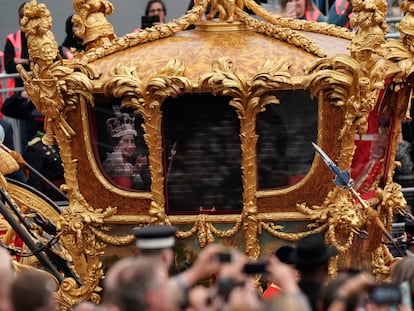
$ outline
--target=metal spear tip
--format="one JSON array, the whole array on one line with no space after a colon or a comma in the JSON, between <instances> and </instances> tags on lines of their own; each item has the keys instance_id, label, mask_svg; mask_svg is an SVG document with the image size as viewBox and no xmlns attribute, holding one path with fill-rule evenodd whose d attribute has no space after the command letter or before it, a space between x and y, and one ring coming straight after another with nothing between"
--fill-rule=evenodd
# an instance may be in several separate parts
<instances>
[{"instance_id":1,"label":"metal spear tip","mask_svg":"<svg viewBox=\"0 0 414 311\"><path fill-rule=\"evenodd\" d=\"M331 160L327 155L318 145L313 142L311 142L314 148L325 162L330 164Z\"/></svg>"}]
</instances>

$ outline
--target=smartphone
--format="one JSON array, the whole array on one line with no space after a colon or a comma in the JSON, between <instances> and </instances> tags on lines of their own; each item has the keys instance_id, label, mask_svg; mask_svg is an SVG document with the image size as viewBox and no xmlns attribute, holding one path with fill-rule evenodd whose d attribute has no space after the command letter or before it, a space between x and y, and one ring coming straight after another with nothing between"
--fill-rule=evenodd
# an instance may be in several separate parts
<instances>
[{"instance_id":1,"label":"smartphone","mask_svg":"<svg viewBox=\"0 0 414 311\"><path fill-rule=\"evenodd\" d=\"M382 284L374 287L369 294L369 299L373 302L378 305L397 305L401 303L402 301L402 297L401 290L399 285L389 284Z\"/></svg>"},{"instance_id":2,"label":"smartphone","mask_svg":"<svg viewBox=\"0 0 414 311\"><path fill-rule=\"evenodd\" d=\"M154 23L160 22L160 19L158 15L149 16L147 15L143 15L145 16L141 16L141 28L143 29L151 27L155 24Z\"/></svg>"},{"instance_id":3,"label":"smartphone","mask_svg":"<svg viewBox=\"0 0 414 311\"><path fill-rule=\"evenodd\" d=\"M251 274L263 274L267 272L266 268L267 266L267 261L263 260L259 260L257 261L249 262L244 265L243 269L243 273L250 275Z\"/></svg>"}]
</instances>

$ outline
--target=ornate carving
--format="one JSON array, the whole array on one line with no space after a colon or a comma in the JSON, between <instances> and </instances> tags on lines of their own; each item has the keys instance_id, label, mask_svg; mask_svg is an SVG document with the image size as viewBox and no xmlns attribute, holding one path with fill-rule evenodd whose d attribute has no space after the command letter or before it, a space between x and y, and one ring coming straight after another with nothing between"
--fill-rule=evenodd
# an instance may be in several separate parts
<instances>
[{"instance_id":1,"label":"ornate carving","mask_svg":"<svg viewBox=\"0 0 414 311\"><path fill-rule=\"evenodd\" d=\"M244 0L211 0L211 9L209 13L208 15L207 13L207 19L213 19L216 14L216 13L220 13L219 16L220 20L224 21L225 20L230 23L233 22L236 7L240 9L243 9L244 5Z\"/></svg>"},{"instance_id":2,"label":"ornate carving","mask_svg":"<svg viewBox=\"0 0 414 311\"><path fill-rule=\"evenodd\" d=\"M112 25L107 20L105 16L113 13L114 9L112 4L106 0L75 0L73 3L74 10L78 13L73 16L73 22L78 23L80 28L76 33L77 37L83 38L83 44L87 46L87 50L94 48L109 46L116 37Z\"/></svg>"},{"instance_id":3,"label":"ornate carving","mask_svg":"<svg viewBox=\"0 0 414 311\"><path fill-rule=\"evenodd\" d=\"M244 232L246 241L246 253L252 258L257 258L260 253L260 249L257 237L259 230L259 224L257 216L256 182L257 178L256 166L256 154L255 150L258 137L256 133L256 116L260 111L264 111L266 105L280 103L274 95L267 94L269 89L284 86L291 86L290 76L288 72L289 64L284 58L277 63L266 62L257 75L250 81L240 75L231 60L227 58L222 58L212 63L213 72L202 76L199 83L202 89L207 90L211 89L211 93L233 97L229 104L235 108L240 121L240 136L242 148L242 163L243 201L244 203L242 215Z\"/></svg>"},{"instance_id":4,"label":"ornate carving","mask_svg":"<svg viewBox=\"0 0 414 311\"><path fill-rule=\"evenodd\" d=\"M384 223L388 231L391 231L392 227L393 219L393 214L405 214L405 210L407 203L401 191L401 185L393 182L389 182L383 189L377 187L377 197L379 200L377 207L381 219L385 220Z\"/></svg>"},{"instance_id":5,"label":"ornate carving","mask_svg":"<svg viewBox=\"0 0 414 311\"><path fill-rule=\"evenodd\" d=\"M359 229L366 221L366 215L360 207L355 206L354 201L349 192L337 187L330 192L327 197L322 206L317 206L307 207L305 203L298 204L297 209L304 214L309 215L311 222L308 226L309 231L292 233L284 232L284 227L273 223L260 222L262 228L274 236L289 241L296 241L301 238L310 234L318 232L325 232L326 242L338 249L338 253L346 253L351 247L355 234L359 234ZM337 269L337 259L330 261L330 274L334 274Z\"/></svg>"},{"instance_id":6,"label":"ornate carving","mask_svg":"<svg viewBox=\"0 0 414 311\"><path fill-rule=\"evenodd\" d=\"M73 279L66 279L59 289L59 297L69 305L90 298L95 301L99 301L98 293L100 289L98 283L103 274L101 266L101 259L105 247L103 243L96 242L95 230L106 230L103 219L116 213L116 208L109 208L104 211L92 208L84 199L80 193L77 178L77 168L76 159L72 159L71 138L75 133L67 122L67 114L76 109L81 102L88 102L93 104L92 87L91 79L99 76L99 72L81 61L77 61L69 63L53 62L57 54L57 44L50 30L51 25L49 12L45 6L33 0L25 6L24 17L22 21L22 29L27 33L29 53L31 57L32 74L31 76L19 65L18 70L23 79L26 90L35 105L46 117L45 127L46 129L45 142L51 144L57 141L60 147L62 160L65 171L65 178L66 184L61 188L68 192L69 206L65 208L57 222L57 228L61 235L61 241L72 257L75 270L84 283L79 287Z\"/></svg>"},{"instance_id":7,"label":"ornate carving","mask_svg":"<svg viewBox=\"0 0 414 311\"><path fill-rule=\"evenodd\" d=\"M233 236L240 230L242 221L242 217L238 215L235 225L231 229L225 230L220 230L216 228L212 222L208 220L208 216L204 214L199 214L192 228L187 231L183 231L179 230L176 234L178 238L189 238L196 233L197 233L199 243L200 247L205 247L206 245L214 242L214 235L221 238L229 238Z\"/></svg>"},{"instance_id":8,"label":"ornate carving","mask_svg":"<svg viewBox=\"0 0 414 311\"><path fill-rule=\"evenodd\" d=\"M161 125L162 113L160 108L163 101L168 97L175 97L192 89L190 81L182 76L184 71L184 66L179 60L171 59L167 65L147 80L143 81L139 78L138 71L130 68L120 67L114 69L112 78L105 82L102 88L106 95L122 98L121 108L126 107L134 108L135 113L142 115L144 119L143 128L146 133L144 137L146 143L149 149L149 162L151 169L152 191L152 200L149 212L151 219L151 223L163 223L167 221L165 213L164 180L163 174Z\"/></svg>"},{"instance_id":9,"label":"ornate carving","mask_svg":"<svg viewBox=\"0 0 414 311\"><path fill-rule=\"evenodd\" d=\"M414 16L414 8L411 1L403 1L401 4L401 11L405 13L399 24L400 36L400 41L392 40L387 41L385 57L397 63L400 70L393 79L395 83L394 88L397 93L395 101L396 105L398 108L398 118L404 117L408 120L412 120L409 111L411 110L412 88L414 76L414 64L413 60L414 48L414 34L413 30Z\"/></svg>"}]
</instances>

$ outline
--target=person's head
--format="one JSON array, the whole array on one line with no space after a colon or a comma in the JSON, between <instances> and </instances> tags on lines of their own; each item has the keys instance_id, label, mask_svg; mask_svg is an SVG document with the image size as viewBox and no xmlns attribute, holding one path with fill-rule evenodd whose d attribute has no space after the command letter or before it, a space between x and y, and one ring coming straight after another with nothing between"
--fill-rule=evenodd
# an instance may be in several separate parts
<instances>
[{"instance_id":1,"label":"person's head","mask_svg":"<svg viewBox=\"0 0 414 311\"><path fill-rule=\"evenodd\" d=\"M164 225L150 225L133 231L133 233L136 237L136 245L140 256L158 258L163 262L168 270L173 262L173 248L175 244L175 234L178 228L174 226Z\"/></svg>"},{"instance_id":2,"label":"person's head","mask_svg":"<svg viewBox=\"0 0 414 311\"><path fill-rule=\"evenodd\" d=\"M126 311L140 310L144 311L149 310L166 311L172 309L172 298L170 294L168 282L168 274L160 267L160 263L149 258L143 257L138 257L133 260L129 260L124 266L111 276L116 286L112 288L104 288L104 295L103 304L106 306L114 306L116 309ZM108 272L109 275L112 268Z\"/></svg>"},{"instance_id":3,"label":"person's head","mask_svg":"<svg viewBox=\"0 0 414 311\"><path fill-rule=\"evenodd\" d=\"M35 127L37 132L43 133L45 132L44 128L44 124L45 118L43 114L36 109L34 109L31 113L31 115L35 122Z\"/></svg>"},{"instance_id":4,"label":"person's head","mask_svg":"<svg viewBox=\"0 0 414 311\"><path fill-rule=\"evenodd\" d=\"M119 285L118 283L119 281L119 275L123 273L133 265L136 259L137 258L131 257L126 257L119 260L112 265L106 273L103 285L104 289L103 296L103 300L104 302L109 299L110 299L109 296L116 290Z\"/></svg>"},{"instance_id":5,"label":"person's head","mask_svg":"<svg viewBox=\"0 0 414 311\"><path fill-rule=\"evenodd\" d=\"M23 18L24 14L24 7L27 2L23 2L19 7L18 11L18 15L19 21Z\"/></svg>"},{"instance_id":6,"label":"person's head","mask_svg":"<svg viewBox=\"0 0 414 311\"><path fill-rule=\"evenodd\" d=\"M322 290L320 305L320 310L323 311L328 310L330 306L333 302L337 294L340 287L347 281L353 277L353 275L349 273L339 273L337 277L329 282ZM345 311L352 311L356 310L357 306L362 302L362 295L365 293L359 293L357 294L353 294L346 298L345 305Z\"/></svg>"},{"instance_id":7,"label":"person's head","mask_svg":"<svg viewBox=\"0 0 414 311\"><path fill-rule=\"evenodd\" d=\"M283 263L287 264L291 270L292 272L292 276L296 278L298 277L298 273L294 263L291 258L291 256L295 249L295 247L291 245L285 244L280 247L275 251L274 255Z\"/></svg>"},{"instance_id":8,"label":"person's head","mask_svg":"<svg viewBox=\"0 0 414 311\"><path fill-rule=\"evenodd\" d=\"M8 251L4 248L0 246L0 281L1 279L0 286L0 310L10 310L10 284L12 283L13 279L14 272L11 265L11 257Z\"/></svg>"},{"instance_id":9,"label":"person's head","mask_svg":"<svg viewBox=\"0 0 414 311\"><path fill-rule=\"evenodd\" d=\"M167 12L165 4L160 0L150 0L147 4L145 11L145 15L151 16L155 16L155 15L159 16L160 20L161 23L165 23L165 18L167 14Z\"/></svg>"},{"instance_id":10,"label":"person's head","mask_svg":"<svg viewBox=\"0 0 414 311\"><path fill-rule=\"evenodd\" d=\"M137 135L137 131L135 129L135 117L131 116L127 113L119 113L114 117L107 120L106 123L107 128L111 136L114 147L115 150L120 152L124 158L130 158L134 153L136 148L135 139Z\"/></svg>"},{"instance_id":11,"label":"person's head","mask_svg":"<svg viewBox=\"0 0 414 311\"><path fill-rule=\"evenodd\" d=\"M404 233L404 240L406 244L407 249L411 251L412 252L414 252L414 221L412 220L405 222Z\"/></svg>"},{"instance_id":12,"label":"person's head","mask_svg":"<svg viewBox=\"0 0 414 311\"><path fill-rule=\"evenodd\" d=\"M307 302L305 298L298 295L288 294L282 292L278 295L275 296L270 299L264 301L264 305L261 311L284 311L288 310L303 311L311 311L311 309Z\"/></svg>"},{"instance_id":13,"label":"person's head","mask_svg":"<svg viewBox=\"0 0 414 311\"><path fill-rule=\"evenodd\" d=\"M281 0L280 3L281 8L282 12L286 12L287 8L287 3L291 3L292 7L293 5L296 13L297 18L301 18L305 15L305 11L311 11L315 10L315 6L312 0Z\"/></svg>"},{"instance_id":14,"label":"person's head","mask_svg":"<svg viewBox=\"0 0 414 311\"><path fill-rule=\"evenodd\" d=\"M11 299L14 311L54 311L57 307L57 303L53 293L56 289L56 284L52 281L52 277L41 271L33 269L29 269L19 274L13 282L11 288Z\"/></svg>"},{"instance_id":15,"label":"person's head","mask_svg":"<svg viewBox=\"0 0 414 311\"><path fill-rule=\"evenodd\" d=\"M65 30L67 35L70 36L74 36L76 31L80 30L79 29L79 24L75 23L72 22L72 19L73 15L72 15L68 17L65 24Z\"/></svg>"},{"instance_id":16,"label":"person's head","mask_svg":"<svg viewBox=\"0 0 414 311\"><path fill-rule=\"evenodd\" d=\"M80 30L80 25L77 23L72 21L72 19L73 15L72 15L68 17L65 24L65 29L67 36L72 38L76 38L76 37L75 33Z\"/></svg>"},{"instance_id":17,"label":"person's head","mask_svg":"<svg viewBox=\"0 0 414 311\"><path fill-rule=\"evenodd\" d=\"M114 140L116 141L115 150L119 151L122 155L124 158L128 158L132 157L135 151L136 147L135 140L135 136L130 134L129 134L121 136L119 139Z\"/></svg>"},{"instance_id":18,"label":"person's head","mask_svg":"<svg viewBox=\"0 0 414 311\"><path fill-rule=\"evenodd\" d=\"M291 257L292 262L295 263L296 267L300 273L302 278L306 275L307 278L318 277L324 274L327 275L328 264L330 257L337 255L337 250L333 247L325 243L324 235L320 233L314 233L299 240L297 245L294 251L292 252Z\"/></svg>"},{"instance_id":19,"label":"person's head","mask_svg":"<svg viewBox=\"0 0 414 311\"><path fill-rule=\"evenodd\" d=\"M289 264L293 264L293 262L291 258L291 255L295 249L295 247L291 245L285 244L276 249L275 253L274 254L282 263Z\"/></svg>"},{"instance_id":20,"label":"person's head","mask_svg":"<svg viewBox=\"0 0 414 311\"><path fill-rule=\"evenodd\" d=\"M392 282L396 284L400 284L405 281L409 282L411 292L411 296L414 297L414 257L405 257L400 260L394 264L391 270L391 278Z\"/></svg>"}]
</instances>

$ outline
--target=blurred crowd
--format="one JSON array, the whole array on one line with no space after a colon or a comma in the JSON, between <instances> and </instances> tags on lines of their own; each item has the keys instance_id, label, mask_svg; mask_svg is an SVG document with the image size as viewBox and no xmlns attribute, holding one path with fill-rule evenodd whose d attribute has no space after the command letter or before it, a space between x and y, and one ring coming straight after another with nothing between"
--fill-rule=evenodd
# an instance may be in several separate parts
<instances>
[{"instance_id":1,"label":"blurred crowd","mask_svg":"<svg viewBox=\"0 0 414 311\"><path fill-rule=\"evenodd\" d=\"M175 310L236 311L339 311L343 310L368 311L396 310L403 311L411 311L414 285L414 257L410 256L401 258L392 265L390 277L386 282L378 283L370 272L351 268L342 271L333 276L328 274L329 259L338 254L335 248L325 243L324 234L314 233L300 239L296 245L282 245L269 258L252 261L245 254L221 244L211 244L200 250L194 262L183 271L171 276L169 270L173 264L176 227L163 225L151 225L133 231L136 237L138 253L134 256L120 259L107 270L103 285L102 302L98 305L88 302L82 302L74 306L74 310L130 311L134 310L171 311ZM14 274L9 255L5 249L0 249L0 311L58 310L58 305L55 293L58 284L43 271L31 268Z\"/></svg>"}]
</instances>

